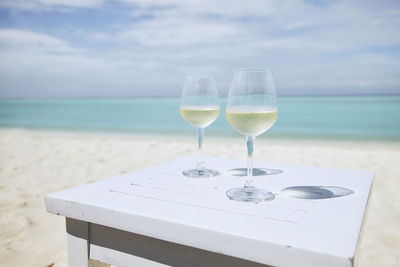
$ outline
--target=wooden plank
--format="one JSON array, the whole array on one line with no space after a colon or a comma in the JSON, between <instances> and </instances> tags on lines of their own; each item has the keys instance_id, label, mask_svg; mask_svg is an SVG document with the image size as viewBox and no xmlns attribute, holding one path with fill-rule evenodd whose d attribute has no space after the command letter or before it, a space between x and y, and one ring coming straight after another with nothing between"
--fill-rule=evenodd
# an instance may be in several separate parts
<instances>
[{"instance_id":1,"label":"wooden plank","mask_svg":"<svg viewBox=\"0 0 400 267\"><path fill-rule=\"evenodd\" d=\"M167 267L167 265L153 261L143 258L130 254L125 253L120 251L104 247L93 245L91 245L91 249L93 252L93 256L100 260L105 261L112 262L113 266L122 267Z\"/></svg>"},{"instance_id":2,"label":"wooden plank","mask_svg":"<svg viewBox=\"0 0 400 267\"><path fill-rule=\"evenodd\" d=\"M117 266L141 266L158 267L167 266L184 267L188 266L193 267L211 266L250 267L268 267L265 265L248 261L238 258L228 256L178 244L169 242L108 227L95 224L92 224L90 228L91 243L90 252L90 258L110 263Z\"/></svg>"},{"instance_id":3,"label":"wooden plank","mask_svg":"<svg viewBox=\"0 0 400 267\"><path fill-rule=\"evenodd\" d=\"M67 237L68 257L68 266L73 267L88 267L88 223L82 221L66 218Z\"/></svg>"},{"instance_id":4,"label":"wooden plank","mask_svg":"<svg viewBox=\"0 0 400 267\"><path fill-rule=\"evenodd\" d=\"M356 249L355 255L353 259L353 266L355 267L359 266L359 259L360 253L361 241L364 235L365 226L365 222L368 216L369 210L370 210L370 206L368 205L371 200L374 186L375 186L375 181L373 181L371 185L369 194L367 202L366 207L362 221L361 227L359 235L357 244Z\"/></svg>"}]
</instances>

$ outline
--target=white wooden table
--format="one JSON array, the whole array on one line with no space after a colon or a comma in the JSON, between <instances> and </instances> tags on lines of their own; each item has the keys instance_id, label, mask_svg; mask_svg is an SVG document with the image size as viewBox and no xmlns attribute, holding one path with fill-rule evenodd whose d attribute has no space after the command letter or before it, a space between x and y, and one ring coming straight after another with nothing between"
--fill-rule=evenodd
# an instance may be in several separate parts
<instances>
[{"instance_id":1,"label":"white wooden table","mask_svg":"<svg viewBox=\"0 0 400 267\"><path fill-rule=\"evenodd\" d=\"M48 195L46 199L47 211L67 218L69 266L78 267L92 265L104 265L94 261L120 266L278 266L354 266L356 262L356 253L373 179L373 173L365 171L334 169L264 163L256 162L255 167L275 168L283 170L281 174L255 177L255 185L278 194L273 201L255 204L230 201L224 194L230 188L243 186L246 178L228 175L224 170L245 166L245 162L218 158L205 158L206 165L221 171L221 176L205 179L187 178L181 175L182 170L196 165L196 157L187 157L172 162ZM298 185L339 186L352 189L354 194L343 197L315 200L299 199L279 194L283 188Z\"/></svg>"}]
</instances>

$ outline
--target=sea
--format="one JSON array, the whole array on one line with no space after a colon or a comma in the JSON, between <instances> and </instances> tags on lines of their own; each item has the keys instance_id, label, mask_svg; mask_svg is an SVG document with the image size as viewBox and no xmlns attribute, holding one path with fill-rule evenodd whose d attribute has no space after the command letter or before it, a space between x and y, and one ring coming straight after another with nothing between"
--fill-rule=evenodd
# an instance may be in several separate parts
<instances>
[{"instance_id":1,"label":"sea","mask_svg":"<svg viewBox=\"0 0 400 267\"><path fill-rule=\"evenodd\" d=\"M79 99L0 99L0 128L16 128L46 130L119 133L134 134L187 135L193 135L195 131L179 114L180 98L85 98ZM400 96L291 96L289 97L279 97L279 111L278 120L272 128L257 138L322 139L400 141ZM221 102L221 113L218 119L205 130L206 135L222 137L240 136L227 122L224 112L226 101Z\"/></svg>"}]
</instances>

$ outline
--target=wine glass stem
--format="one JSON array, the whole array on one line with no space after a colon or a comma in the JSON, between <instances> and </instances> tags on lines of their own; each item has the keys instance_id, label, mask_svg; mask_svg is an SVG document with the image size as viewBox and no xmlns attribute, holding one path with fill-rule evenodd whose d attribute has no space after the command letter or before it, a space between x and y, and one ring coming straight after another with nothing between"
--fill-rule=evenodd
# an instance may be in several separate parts
<instances>
[{"instance_id":1,"label":"wine glass stem","mask_svg":"<svg viewBox=\"0 0 400 267\"><path fill-rule=\"evenodd\" d=\"M205 168L204 163L202 159L202 147L204 132L204 128L197 128L198 146L198 152L199 158L196 169L199 170L204 170Z\"/></svg>"},{"instance_id":2,"label":"wine glass stem","mask_svg":"<svg viewBox=\"0 0 400 267\"><path fill-rule=\"evenodd\" d=\"M201 153L202 147L203 138L204 134L204 128L197 128L198 144L198 148L200 153Z\"/></svg>"},{"instance_id":3,"label":"wine glass stem","mask_svg":"<svg viewBox=\"0 0 400 267\"><path fill-rule=\"evenodd\" d=\"M253 182L253 157L254 145L255 137L250 136L246 136L247 146L248 161L247 162L247 180L244 187L246 188L250 188L254 187Z\"/></svg>"}]
</instances>

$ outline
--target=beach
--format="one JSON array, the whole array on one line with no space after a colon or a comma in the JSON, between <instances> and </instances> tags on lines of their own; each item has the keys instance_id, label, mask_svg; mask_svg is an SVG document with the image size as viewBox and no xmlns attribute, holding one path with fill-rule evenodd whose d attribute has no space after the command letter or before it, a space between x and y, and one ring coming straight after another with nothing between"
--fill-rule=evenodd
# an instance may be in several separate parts
<instances>
[{"instance_id":1,"label":"beach","mask_svg":"<svg viewBox=\"0 0 400 267\"><path fill-rule=\"evenodd\" d=\"M194 154L196 150L195 137L174 135L118 135L95 133L62 132L15 129L0 129L0 266L67 266L67 255L64 217L46 213L44 198L46 194L77 186L162 163L185 156ZM359 266L400 266L400 195L398 191L400 187L400 142L366 141L345 141L302 139L264 139L256 141L255 160L259 161L350 169L370 170L376 174L368 211L364 226L359 253ZM204 155L238 159L242 159L245 166L245 145L243 137L210 137L206 135L204 143Z\"/></svg>"},{"instance_id":2,"label":"beach","mask_svg":"<svg viewBox=\"0 0 400 267\"><path fill-rule=\"evenodd\" d=\"M124 252L155 260L154 255L173 259L175 252L190 254L184 246L192 246L194 257L184 257L188 266L200 257L207 260L205 265L229 265L233 257L255 262L282 265L301 265L301 260L308 260L313 265L373 267L400 267L400 1L238 1L209 0L195 1L103 1L0 0L0 267L68 267L66 220L61 214L88 221L87 242L69 242L84 257L72 256L77 260L86 258L81 248L89 248L89 257L98 258L95 253L96 238L109 244L118 244L118 258L127 256ZM161 250L147 249L142 241L136 247L127 242L95 234L95 223L140 235L163 241L171 250ZM187 170L202 166L200 155L215 157L204 159L209 169L217 169L221 175L207 180L186 180ZM254 157L254 180L236 176L253 162L246 155ZM53 193L94 183L113 177L116 179L76 189L79 199L75 199L74 190L51 195L47 200L50 213L46 209L46 196ZM166 165L135 174L130 173L161 164ZM234 189L244 185L249 189L238 195ZM187 163L166 164L181 158ZM108 256L102 260L120 264ZM209 257L202 249L217 253ZM165 172L165 166L177 171ZM219 264L208 263L213 257ZM179 265L174 261L158 260Z\"/></svg>"}]
</instances>

